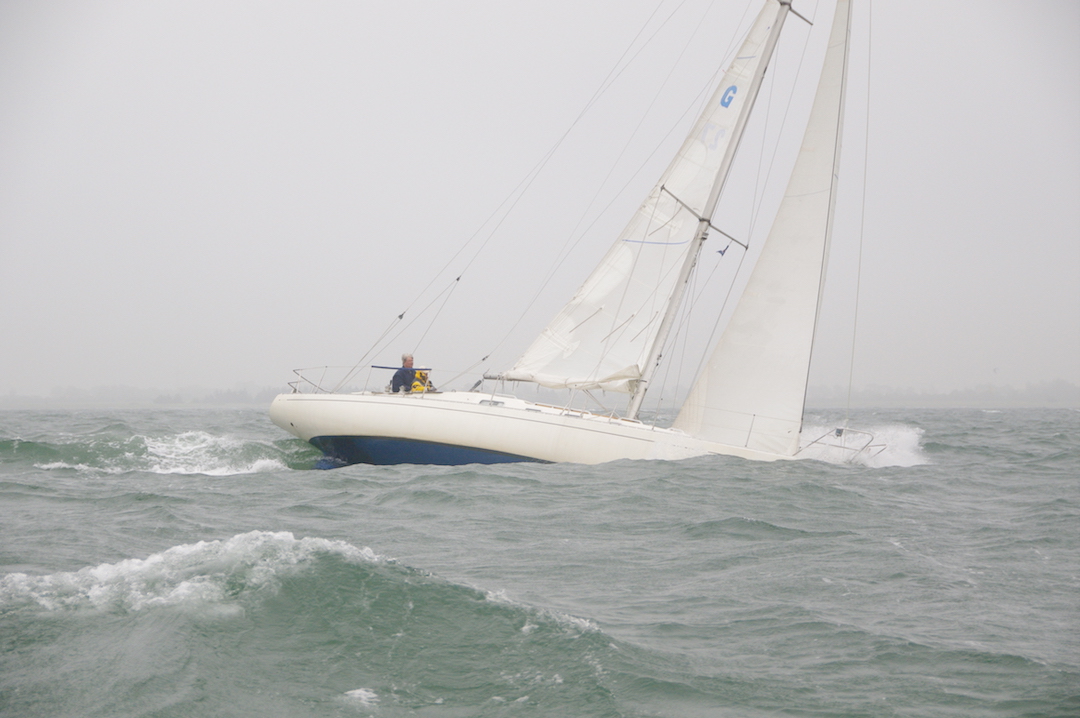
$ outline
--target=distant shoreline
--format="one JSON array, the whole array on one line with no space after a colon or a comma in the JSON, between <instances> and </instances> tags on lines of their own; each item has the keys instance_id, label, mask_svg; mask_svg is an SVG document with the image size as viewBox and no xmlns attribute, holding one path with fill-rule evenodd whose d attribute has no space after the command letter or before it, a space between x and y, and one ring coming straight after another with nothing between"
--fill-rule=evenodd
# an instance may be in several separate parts
<instances>
[{"instance_id":1,"label":"distant shoreline","mask_svg":"<svg viewBox=\"0 0 1080 718\"><path fill-rule=\"evenodd\" d=\"M128 387L101 387L89 390L71 388L56 390L47 396L12 394L0 395L0 410L21 410L36 409L51 410L125 408L154 409L243 407L267 407L275 395L287 391L287 387L266 387L255 389L216 390L212 389L151 390ZM939 408L1015 409L1026 408L1080 408L1080 386L1060 380L1030 385L1023 388L983 386L942 392L903 390L879 387L856 390L851 393L850 406L855 409L893 408L926 409ZM847 390L839 387L810 387L807 397L807 409L814 410L844 408L848 406Z\"/></svg>"},{"instance_id":2,"label":"distant shoreline","mask_svg":"<svg viewBox=\"0 0 1080 718\"><path fill-rule=\"evenodd\" d=\"M1035 408L1080 408L1080 386L1061 380L1029 385L1023 388L984 386L941 392L872 388L856 390L851 393L850 405L854 408L978 408L982 409ZM812 387L808 390L807 408L841 408L848 405L847 391L834 387L828 388Z\"/></svg>"}]
</instances>

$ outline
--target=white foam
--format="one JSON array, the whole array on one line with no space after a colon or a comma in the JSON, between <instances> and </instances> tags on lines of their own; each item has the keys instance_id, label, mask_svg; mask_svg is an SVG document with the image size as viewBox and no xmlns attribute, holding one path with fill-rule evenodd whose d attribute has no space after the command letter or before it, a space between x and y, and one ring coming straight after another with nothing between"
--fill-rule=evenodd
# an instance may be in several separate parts
<instances>
[{"instance_id":1,"label":"white foam","mask_svg":"<svg viewBox=\"0 0 1080 718\"><path fill-rule=\"evenodd\" d=\"M379 697L375 692L366 688L360 688L345 692L345 696L358 702L365 707L373 707L379 703Z\"/></svg>"},{"instance_id":2,"label":"white foam","mask_svg":"<svg viewBox=\"0 0 1080 718\"><path fill-rule=\"evenodd\" d=\"M504 590L488 591L484 595L487 601L509 605L532 612L541 618L553 621L567 628L571 628L582 633L599 632L599 626L590 620L546 609L540 609L520 603L508 597ZM538 627L529 617L520 631L529 634Z\"/></svg>"},{"instance_id":3,"label":"white foam","mask_svg":"<svg viewBox=\"0 0 1080 718\"><path fill-rule=\"evenodd\" d=\"M280 460L263 458L252 461L237 460L237 456L246 445L245 441L231 437L216 436L203 431L190 431L175 435L158 438L143 437L147 449L148 471L163 474L200 474L218 476L253 473L287 468Z\"/></svg>"},{"instance_id":4,"label":"white foam","mask_svg":"<svg viewBox=\"0 0 1080 718\"><path fill-rule=\"evenodd\" d=\"M73 469L81 471L87 471L91 470L91 467L85 464L71 464L61 461L44 464L35 464L34 467L46 470L69 469Z\"/></svg>"},{"instance_id":5,"label":"white foam","mask_svg":"<svg viewBox=\"0 0 1080 718\"><path fill-rule=\"evenodd\" d=\"M161 437L133 436L117 442L104 442L115 453L124 453L89 464L59 461L34 465L43 470L72 469L84 472L99 472L107 474L120 474L132 471L146 471L151 473L166 474L225 476L276 471L288 468L282 460L275 458L255 458L251 456L252 441L226 436L218 436L202 431L190 431Z\"/></svg>"},{"instance_id":6,"label":"white foam","mask_svg":"<svg viewBox=\"0 0 1080 718\"><path fill-rule=\"evenodd\" d=\"M13 573L0 577L0 606L30 602L48 610L88 608L107 610L137 611L161 606L212 607L215 615L243 612L241 600L248 596L277 588L279 577L307 564L320 555L335 554L354 562L373 562L382 560L368 548L358 548L344 542L308 537L297 539L289 532L252 531L223 541L204 541L176 546L143 559L130 559L115 563L41 576Z\"/></svg>"},{"instance_id":7,"label":"white foam","mask_svg":"<svg viewBox=\"0 0 1080 718\"><path fill-rule=\"evenodd\" d=\"M837 464L853 464L877 468L895 466L904 467L926 464L930 462L922 449L921 443L924 431L920 428L901 424L884 424L845 432L843 436L835 437L835 426L817 425L810 424L803 427L799 458L809 458ZM823 436L820 442L812 443ZM857 451L865 446L865 450Z\"/></svg>"}]
</instances>

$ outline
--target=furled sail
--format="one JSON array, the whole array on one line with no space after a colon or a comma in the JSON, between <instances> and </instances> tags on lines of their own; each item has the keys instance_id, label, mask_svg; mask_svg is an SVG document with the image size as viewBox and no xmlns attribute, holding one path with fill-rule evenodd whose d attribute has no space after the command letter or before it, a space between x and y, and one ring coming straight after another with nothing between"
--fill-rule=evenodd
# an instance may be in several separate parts
<instances>
[{"instance_id":1,"label":"furled sail","mask_svg":"<svg viewBox=\"0 0 1080 718\"><path fill-rule=\"evenodd\" d=\"M632 393L637 386L687 256L718 173L728 153L736 125L752 103L748 87L762 63L767 61L763 50L782 7L777 0L768 0L726 74L671 164L594 272L509 371L501 375L503 379L534 382L552 388L593 388Z\"/></svg>"},{"instance_id":2,"label":"furled sail","mask_svg":"<svg viewBox=\"0 0 1080 718\"><path fill-rule=\"evenodd\" d=\"M735 312L673 425L701 439L783 455L792 455L797 451L814 333L831 230L839 156L850 7L849 0L838 0L822 74L799 154L778 214Z\"/></svg>"}]
</instances>

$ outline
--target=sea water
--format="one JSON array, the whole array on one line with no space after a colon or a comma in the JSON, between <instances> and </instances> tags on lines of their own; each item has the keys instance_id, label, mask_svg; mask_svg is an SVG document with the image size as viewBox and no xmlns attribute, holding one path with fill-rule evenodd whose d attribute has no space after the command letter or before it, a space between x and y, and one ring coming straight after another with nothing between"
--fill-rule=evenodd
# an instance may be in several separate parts
<instances>
[{"instance_id":1,"label":"sea water","mask_svg":"<svg viewBox=\"0 0 1080 718\"><path fill-rule=\"evenodd\" d=\"M553 717L838 716L1080 716L1080 412L1073 410L900 410L858 412L851 425L872 429L888 446L873 458L847 462L830 456L770 464L715 456L675 462L626 461L603 465L357 466L318 471L319 453L273 426L263 410L0 411L0 715L66 717L549 716ZM841 416L810 414L806 435L826 434Z\"/></svg>"}]
</instances>

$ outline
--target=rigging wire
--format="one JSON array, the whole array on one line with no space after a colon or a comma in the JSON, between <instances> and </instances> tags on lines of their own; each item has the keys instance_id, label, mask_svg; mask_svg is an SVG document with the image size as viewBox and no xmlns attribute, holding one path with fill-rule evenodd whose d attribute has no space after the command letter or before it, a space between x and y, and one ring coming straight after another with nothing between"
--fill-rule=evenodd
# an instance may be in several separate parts
<instances>
[{"instance_id":1,"label":"rigging wire","mask_svg":"<svg viewBox=\"0 0 1080 718\"><path fill-rule=\"evenodd\" d=\"M622 158L641 125L669 80L671 75L690 43L686 44L636 127L573 229L557 255L556 260L549 269L540 285L518 318L488 354L492 355L506 342L531 310L550 282L596 224L635 181L656 154L666 143L672 134L684 124L685 119L695 106L708 100L710 90L716 83L716 78L729 63L729 58L736 49L736 39L753 3L747 3L739 22L733 25L733 31L726 51L721 55L724 59L713 74L675 122L657 143L649 154L587 226L577 234L580 224L588 214ZM645 43L650 42L684 4L684 0ZM715 4L714 0L706 10L694 31L695 36Z\"/></svg>"},{"instance_id":2,"label":"rigging wire","mask_svg":"<svg viewBox=\"0 0 1080 718\"><path fill-rule=\"evenodd\" d=\"M335 393L339 390L360 371L361 366L375 350L376 348L397 324L401 322L404 316L404 312L395 318L375 343L334 387L330 393ZM388 344L395 340L415 323L429 309L444 295L443 306L457 285L456 280L433 298L428 304L393 335L387 342Z\"/></svg>"},{"instance_id":3,"label":"rigging wire","mask_svg":"<svg viewBox=\"0 0 1080 718\"><path fill-rule=\"evenodd\" d=\"M673 126L623 187L587 227L574 239L575 234L589 212L627 150L654 104L666 85L688 46L688 42L672 66L652 100L601 183L557 254L553 263L549 268L539 286L517 319L493 348L488 352L488 356L494 354L509 338L528 314L551 281L591 228L631 183L645 166L663 143L683 120L689 110L684 112L678 123ZM659 33L683 6L687 0L682 0L624 67L620 70L619 76L629 65Z\"/></svg>"},{"instance_id":4,"label":"rigging wire","mask_svg":"<svg viewBox=\"0 0 1080 718\"><path fill-rule=\"evenodd\" d=\"M659 97L695 37L700 30L705 18L714 4L710 3L709 7L684 45L675 61L672 65L659 89L657 90L630 137L627 141L623 151L628 147L633 138L637 133L646 118L659 98ZM615 341L617 333L620 337L623 333L618 326L613 328L605 339L603 348L595 366L593 372L598 370L606 355L611 342ZM617 320L621 316L626 296L630 288L630 284L625 284L614 313L612 317L613 322ZM635 255L633 263L630 270L631 275L634 272L640 259L640 255ZM659 283L647 299L653 298L660 287ZM628 325L629 318L621 323L622 326ZM608 176L614 171L614 165L609 171ZM654 215L658 207L654 205ZM650 227L652 222L653 217L650 217ZM654 316L650 323L657 318ZM631 319L635 314L630 314ZM673 266L671 271L675 271Z\"/></svg>"},{"instance_id":5,"label":"rigging wire","mask_svg":"<svg viewBox=\"0 0 1080 718\"><path fill-rule=\"evenodd\" d=\"M680 361L668 361L665 370L665 374L660 388L661 394L660 405L663 401L663 393L667 390L673 367L675 371L673 390L677 392L681 383L685 362L681 359L689 356L689 345L694 311L701 301L707 289L711 286L717 271L722 264L722 260L714 263L712 268L704 280L699 282L700 272L696 267L691 278L693 285L687 293L688 297L685 310L680 317L675 329L674 336L671 341L672 355L680 357ZM729 243L725 249L719 251L722 258L733 243ZM737 271L731 278L728 289L730 293L731 286L737 276ZM681 337L682 343L681 350L676 348ZM726 303L721 305L721 314ZM708 352L708 343L704 350Z\"/></svg>"},{"instance_id":6,"label":"rigging wire","mask_svg":"<svg viewBox=\"0 0 1080 718\"><path fill-rule=\"evenodd\" d=\"M571 246L572 240L627 151L670 79L676 68L716 2L713 0L702 16L690 37L669 70L663 81L625 143L573 228L569 233L552 266L546 274L541 286L541 290L555 274L569 255L578 245L586 232L581 233ZM685 4L687 0L682 0L634 56L631 61L637 57Z\"/></svg>"},{"instance_id":7,"label":"rigging wire","mask_svg":"<svg viewBox=\"0 0 1080 718\"><path fill-rule=\"evenodd\" d=\"M557 260L548 271L541 289L556 272L614 201L609 202L591 223L580 233L567 250L570 243L624 156L629 146L660 95L678 64L714 7L717 0L712 0L701 17L693 33L676 59L653 99L586 207L557 255ZM732 33L721 61L712 75L671 129L667 132L626 184L615 194L615 198L619 197L683 121L694 105L700 101L699 116L708 98L708 90L715 86L717 78L728 64L736 48L735 41L753 3L747 3L739 22L734 24ZM682 7L687 0L683 0L654 32L622 70L620 75L658 34Z\"/></svg>"},{"instance_id":8,"label":"rigging wire","mask_svg":"<svg viewBox=\"0 0 1080 718\"><path fill-rule=\"evenodd\" d=\"M623 63L625 58L662 6L666 0L661 0L650 15L573 121L550 149L543 155L541 159L526 175L481 226L451 258L435 278L442 274L446 269L464 250L468 245L492 219L512 197L517 196L500 221L489 233L487 238L466 266L466 270L471 266L476 257L491 238L561 145L580 121L648 44L670 19L670 15L630 59ZM428 286L434 283L434 278Z\"/></svg>"},{"instance_id":9,"label":"rigging wire","mask_svg":"<svg viewBox=\"0 0 1080 718\"><path fill-rule=\"evenodd\" d=\"M382 333L332 391L338 391L375 352L394 326L401 321L466 249L515 196L517 197L505 211L503 217L489 233L485 241L454 280L453 287L457 284L466 270L470 268L477 257L530 186L577 124L608 89L656 34L650 37L630 60L623 64L624 59L666 1L660 0L657 5L574 120L563 134L541 159L500 203L476 230L432 277L428 283Z\"/></svg>"},{"instance_id":10,"label":"rigging wire","mask_svg":"<svg viewBox=\"0 0 1080 718\"><path fill-rule=\"evenodd\" d=\"M435 322L446 306L454 290L457 286L465 272L468 271L531 186L567 137L574 128L600 97L604 94L629 66L685 4L687 0L682 0L661 24L623 65L623 61L627 56L664 4L664 0L660 1L649 17L619 58L608 74L570 126L541 159L507 196L496 209L480 227L457 251L444 266L435 275L416 298L407 306L406 310L397 316L383 332L372 347L357 364L350 373L348 377L339 384L335 391L354 375L361 363L391 334L393 330L414 307L423 295L428 292L438 279L467 249L492 221L496 216L502 215L488 233L486 237L470 258L461 273L453 279L448 288L443 290L421 310L416 318L408 322L395 333L390 341L395 340L436 303L442 297L439 307L417 344L425 339ZM494 352L500 348L519 325L558 270L589 231L618 197L628 187L656 153L672 133L681 123L694 104L698 102L704 92L700 93L680 119L665 136L637 171L616 195L576 239L567 251L566 248L584 219L589 213L606 184L634 138L668 82L675 68L681 60L694 36L698 33L705 18L711 10L715 2L713 0L695 29L693 34L669 71L662 84L650 103L643 116L634 129L615 162L591 200L561 249L553 266L549 270L540 287L522 314L503 338L498 342L493 350L467 370L457 376L460 376L488 359ZM756 218L760 211L763 198L759 194L753 218ZM691 292L692 301L688 305L686 321L689 321L689 316L696 300ZM717 264L702 285L702 290L708 284L716 270ZM775 152L769 166L769 171L766 175L766 184L772 168L772 163L775 159ZM745 252L741 260L734 276L737 276L745 258ZM715 75L721 71L718 69L710 80L709 85L715 84ZM752 218L750 231L757 220ZM678 330L673 339L677 340L679 336ZM731 293L731 285L728 289L728 298ZM744 12L744 17L749 8L749 4ZM726 296L724 303L725 307L728 300ZM717 329L714 325L713 334ZM755 189L756 196L759 190ZM759 172L759 185L761 180ZM710 345L712 339L710 334Z\"/></svg>"},{"instance_id":11,"label":"rigging wire","mask_svg":"<svg viewBox=\"0 0 1080 718\"><path fill-rule=\"evenodd\" d=\"M870 124L872 61L873 38L872 31L872 0L868 0L867 5L868 21L867 37L868 41L867 60L866 101L864 136L864 149L859 227L854 310L848 380L844 428L849 426L858 323L858 314L861 285L861 274L864 239L867 177L868 169L868 153Z\"/></svg>"},{"instance_id":12,"label":"rigging wire","mask_svg":"<svg viewBox=\"0 0 1080 718\"><path fill-rule=\"evenodd\" d=\"M406 308L380 336L349 373L350 377L369 356L375 352L392 327L406 315L467 248L501 212L503 216L488 233L485 239L453 281L456 285L473 264L527 191L572 131L593 106L610 88L635 59L651 42L677 11L688 0L683 0L678 6L627 61L627 56L667 0L660 0L608 73L570 125L554 144L477 229L450 258Z\"/></svg>"},{"instance_id":13,"label":"rigging wire","mask_svg":"<svg viewBox=\"0 0 1080 718\"><path fill-rule=\"evenodd\" d=\"M698 291L698 271L693 271L690 276L687 292L688 299L679 320L675 325L670 339L668 343L671 347L673 356L681 351L676 348L682 340L681 356L686 356L689 339L689 331L683 332L689 326L692 320L693 311L703 289ZM682 374L682 362L669 361L665 363L663 376L659 383L659 389L655 397L656 402L655 411L658 416L664 406L665 394L673 371L675 371L675 386L677 391ZM702 287L712 278L711 272Z\"/></svg>"},{"instance_id":14,"label":"rigging wire","mask_svg":"<svg viewBox=\"0 0 1080 718\"><path fill-rule=\"evenodd\" d=\"M764 163L767 134L772 105L771 100L766 106L765 121L758 161L758 168L754 193L754 202L746 237L748 245L760 218L765 194L764 187L768 186L777 156L778 145L774 147L762 179L761 167ZM725 316L728 303L749 251L740 252L740 258L709 336L705 345L706 349L699 359L694 372L695 377L700 375L710 355L709 348L712 347L722 320ZM783 137L784 129L790 117L794 93L789 93L782 115L777 137ZM809 46L809 34L800 54L794 84L798 86L798 79L802 74L805 67L806 56ZM775 82L770 82L769 87L770 99L776 90ZM778 64L780 48L778 46L776 59L773 64ZM814 16L818 6L815 4Z\"/></svg>"},{"instance_id":15,"label":"rigging wire","mask_svg":"<svg viewBox=\"0 0 1080 718\"><path fill-rule=\"evenodd\" d=\"M433 316L427 327L421 336L417 341L413 352L417 351L448 302L454 291L459 285L461 277L459 275L450 286L450 290L445 293L445 298Z\"/></svg>"},{"instance_id":16,"label":"rigging wire","mask_svg":"<svg viewBox=\"0 0 1080 718\"><path fill-rule=\"evenodd\" d=\"M762 141L760 148L750 225L747 232L748 242L759 219L764 199L763 185L767 188L778 152L778 146L773 147L773 151L770 157L767 171L762 175L761 168L764 164L771 108L770 102L766 110ZM686 311L681 313L676 335L668 344L674 353L677 345L678 335L682 332L684 339L683 356L687 356L687 349L692 311L711 282L721 262L716 262L697 293L691 292ZM735 271L731 276L730 282L719 312L694 372L695 377L699 375L709 356L709 351L718 330L747 253L743 251ZM778 135L782 137L784 128L790 115L794 94L788 94ZM808 38L800 53L797 74L801 73L805 64L806 55L809 45ZM665 391L673 362L669 362L660 391ZM682 373L682 362L676 376L676 389ZM775 93L776 89L775 83L770 83L770 93ZM721 257L730 248L730 244L720 251ZM699 275L699 268L695 268L694 276ZM745 251L750 248L740 243ZM814 15L818 4L815 3Z\"/></svg>"}]
</instances>

